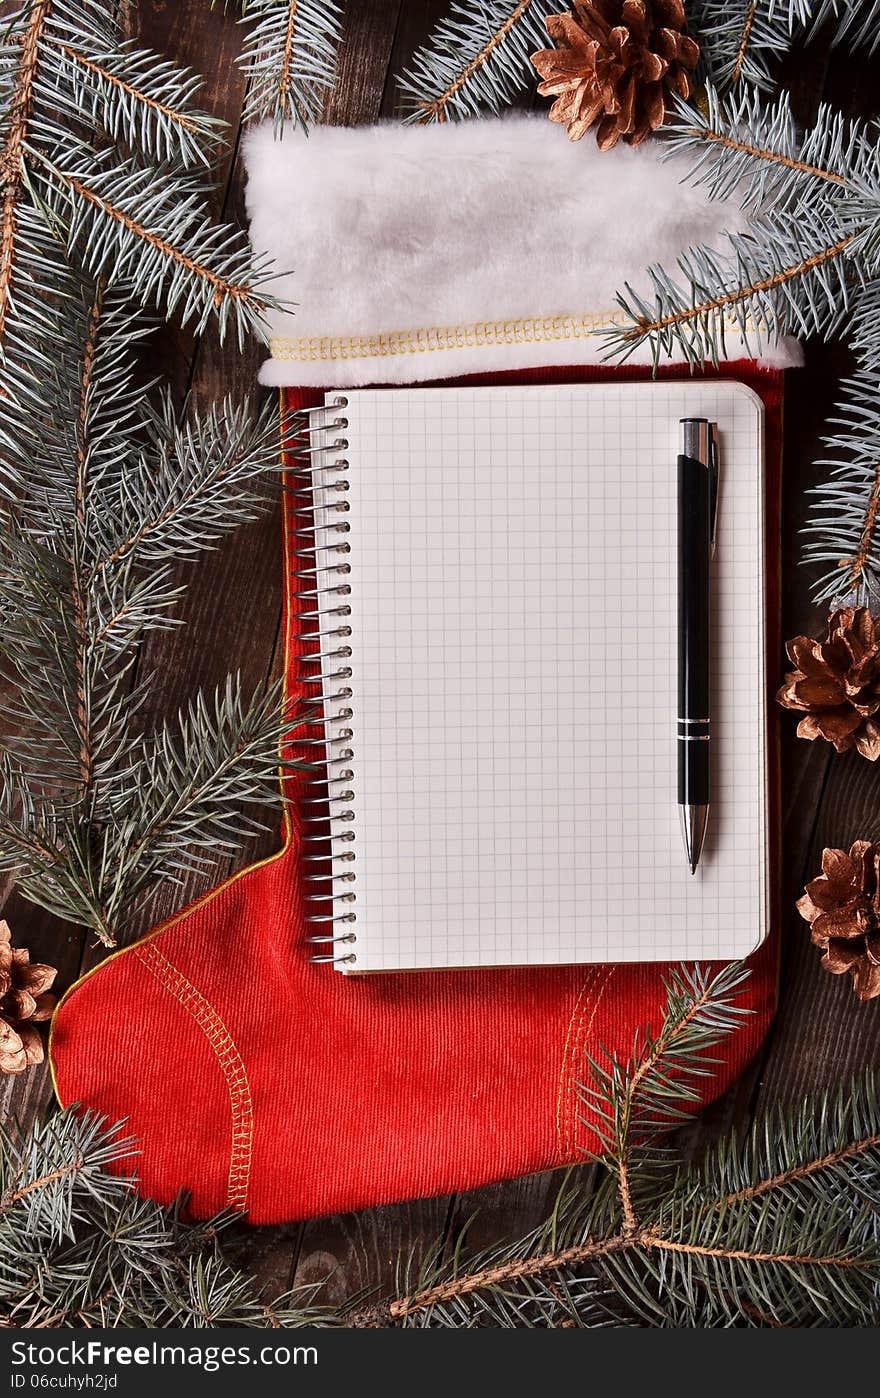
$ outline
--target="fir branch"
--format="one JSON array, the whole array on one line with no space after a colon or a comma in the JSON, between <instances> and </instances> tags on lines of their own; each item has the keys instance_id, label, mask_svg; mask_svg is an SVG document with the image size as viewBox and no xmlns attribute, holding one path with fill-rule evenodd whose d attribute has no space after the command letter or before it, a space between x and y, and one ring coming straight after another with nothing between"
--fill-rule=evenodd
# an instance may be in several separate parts
<instances>
[{"instance_id":1,"label":"fir branch","mask_svg":"<svg viewBox=\"0 0 880 1398\"><path fill-rule=\"evenodd\" d=\"M4 872L17 871L21 866L63 868L63 856L54 839L53 814L50 804L44 803L39 793L31 790L27 775L8 751L0 750L0 867Z\"/></svg>"},{"instance_id":2,"label":"fir branch","mask_svg":"<svg viewBox=\"0 0 880 1398\"><path fill-rule=\"evenodd\" d=\"M160 880L178 881L183 873L204 868L222 855L235 853L244 839L267 829L261 814L248 812L277 802L278 775L290 765L281 756L282 741L296 721L294 713L284 706L279 686L246 702L241 692L239 676L230 676L210 697L200 693L173 723L164 724L143 743L139 756L114 775L108 795L113 842L117 850L119 895L108 903L114 916L126 913L129 904Z\"/></svg>"},{"instance_id":3,"label":"fir branch","mask_svg":"<svg viewBox=\"0 0 880 1398\"><path fill-rule=\"evenodd\" d=\"M880 279L880 140L875 140L873 151L874 160L855 175L846 189L840 212L842 230L853 234L855 252L865 269L866 278ZM857 331L857 351L861 347Z\"/></svg>"},{"instance_id":4,"label":"fir branch","mask_svg":"<svg viewBox=\"0 0 880 1398\"><path fill-rule=\"evenodd\" d=\"M747 140L737 140L707 126L691 128L692 133L707 143L716 143L732 151L737 151L748 159L766 161L796 172L838 184L846 184L845 176L835 171L824 169L795 158L779 154L766 147L760 147Z\"/></svg>"},{"instance_id":5,"label":"fir branch","mask_svg":"<svg viewBox=\"0 0 880 1398\"><path fill-rule=\"evenodd\" d=\"M843 589L847 594L854 593L860 596L864 589L867 571L873 550L880 506L880 458L878 460L864 513L864 518L855 554L850 558L843 558L838 561L838 567L847 569Z\"/></svg>"},{"instance_id":6,"label":"fir branch","mask_svg":"<svg viewBox=\"0 0 880 1398\"><path fill-rule=\"evenodd\" d=\"M0 352L5 342L6 324L12 291L17 245L18 206L24 185L24 148L33 108L35 78L40 55L39 43L51 6L51 0L34 0L26 13L26 22L19 40L20 52L15 89L8 112L4 113L3 149L0 158L0 181L3 189L2 206L0 213Z\"/></svg>"},{"instance_id":7,"label":"fir branch","mask_svg":"<svg viewBox=\"0 0 880 1398\"><path fill-rule=\"evenodd\" d=\"M319 117L324 95L334 84L338 49L342 34L342 9L334 0L242 0L242 22L249 26L240 61L248 82L248 92L244 108L244 120L249 121L271 117L279 131L287 121L306 128Z\"/></svg>"},{"instance_id":8,"label":"fir branch","mask_svg":"<svg viewBox=\"0 0 880 1398\"><path fill-rule=\"evenodd\" d=\"M802 135L797 132L786 97L767 105L755 94L723 101L712 88L707 92L707 116L681 102L666 135L669 150L688 156L692 181L705 186L711 198L737 197L752 216L744 232L727 234L721 250L695 246L678 260L683 282L659 266L648 270L653 300L628 288L618 300L632 324L609 334L611 353L623 357L645 341L652 345L656 363L662 354L681 353L690 363L721 357L728 329L736 330L748 346L757 334L772 340L786 334L830 336L859 301L861 287L874 275L880 239L880 181L877 176L877 132L821 108L815 125Z\"/></svg>"},{"instance_id":9,"label":"fir branch","mask_svg":"<svg viewBox=\"0 0 880 1398\"><path fill-rule=\"evenodd\" d=\"M490 0L489 4L468 0L459 0L435 29L424 47L416 55L412 66L398 81L409 108L408 120L420 123L462 118L487 110L498 113L534 79L529 54L546 45L545 18L556 10L554 0Z\"/></svg>"},{"instance_id":10,"label":"fir branch","mask_svg":"<svg viewBox=\"0 0 880 1398\"><path fill-rule=\"evenodd\" d=\"M817 1175L825 1175L860 1157L880 1151L880 1132L873 1132L868 1136L833 1149L814 1159L790 1165L776 1173L760 1179L728 1194L716 1206L722 1208L753 1199L792 1184L796 1184Z\"/></svg>"},{"instance_id":11,"label":"fir branch","mask_svg":"<svg viewBox=\"0 0 880 1398\"><path fill-rule=\"evenodd\" d=\"M270 1307L250 1279L224 1261L221 1243L235 1216L224 1213L204 1224L184 1224L178 1207L167 1210L137 1196L132 1173L136 1144L92 1114L67 1109L27 1133L0 1127L0 1325L6 1328L119 1326L159 1328L262 1327L268 1322L289 1329L314 1322L313 1288L305 1287L279 1297Z\"/></svg>"},{"instance_id":12,"label":"fir branch","mask_svg":"<svg viewBox=\"0 0 880 1398\"><path fill-rule=\"evenodd\" d=\"M767 333L772 339L784 334L825 334L837 328L848 300L847 271L840 261L856 240L852 234L829 241L827 228L815 228L817 247L795 261L786 263L787 233L772 222L755 222L747 235L728 235L730 251L722 255L708 248L695 248L678 260L686 281L683 288L657 266L647 270L656 297L652 305L630 287L616 299L632 325L609 333L610 353L624 358L646 340L652 344L656 363L661 355L681 351L689 363L718 362L724 351L726 332L730 326L739 332L747 346L755 331ZM711 290L719 284L729 289ZM770 270L760 273L769 262Z\"/></svg>"},{"instance_id":13,"label":"fir branch","mask_svg":"<svg viewBox=\"0 0 880 1398\"><path fill-rule=\"evenodd\" d=\"M0 60L3 226L0 254L0 343L5 369L0 409L0 489L10 503L0 541L0 616L6 688L0 812L0 865L14 872L24 895L114 944L133 908L158 880L233 853L262 824L255 816L233 824L230 802L277 804L278 746L290 718L270 696L245 701L234 683L212 696L195 695L178 731L167 725L144 735L143 712L150 679L133 680L138 649L148 631L175 624L171 611L182 593L174 565L206 549L266 505L265 473L277 471L276 435L267 413L255 417L228 402L180 419L168 398L139 383L133 355L150 325L132 315L132 304L154 302L200 329L211 320L243 337L273 301L257 286L265 269L255 263L243 235L208 221L206 172L221 126L195 106L198 79L127 40L119 7L96 0L29 0L14 16ZM124 781L149 766L156 809L132 801ZM190 834L195 845L189 858L169 847ZM173 770L158 772L155 744L160 745Z\"/></svg>"},{"instance_id":14,"label":"fir branch","mask_svg":"<svg viewBox=\"0 0 880 1398\"><path fill-rule=\"evenodd\" d=\"M645 1148L673 1124L685 1120L700 1097L700 1086L711 1060L707 1052L739 1025L744 1012L735 1002L749 972L735 962L713 976L700 966L675 971L666 983L667 1005L659 1033L638 1032L631 1061L624 1065L616 1059L588 1058L592 1080L582 1089L582 1097L596 1119L595 1129L603 1146L603 1158L617 1176L624 1235L639 1232L637 1209L644 1186L652 1184L657 1166L664 1175L667 1163L661 1151L645 1153ZM639 1159L642 1177L637 1191L633 1183L633 1164Z\"/></svg>"},{"instance_id":15,"label":"fir branch","mask_svg":"<svg viewBox=\"0 0 880 1398\"><path fill-rule=\"evenodd\" d=\"M875 605L880 591L880 539L877 532L880 500L880 374L866 369L844 383L844 394L831 421L839 430L824 439L830 454L816 463L829 471L829 479L811 490L811 508L803 533L805 541L803 560L808 566L822 565L814 590L818 601L847 599L862 605Z\"/></svg>"},{"instance_id":16,"label":"fir branch","mask_svg":"<svg viewBox=\"0 0 880 1398\"><path fill-rule=\"evenodd\" d=\"M718 0L687 0L687 11L690 31L697 37L701 47L701 72L712 84L724 91L746 84L765 90L773 86L773 66L790 49L795 32L802 30L813 9L813 0Z\"/></svg>"},{"instance_id":17,"label":"fir branch","mask_svg":"<svg viewBox=\"0 0 880 1398\"><path fill-rule=\"evenodd\" d=\"M89 282L68 267L46 318L45 332L55 363L36 383L10 376L11 391L0 402L0 434L14 504L0 539L0 651L6 660L5 749L0 817L0 864L16 873L22 893L58 915L90 927L110 946L154 884L232 854L265 823L253 811L257 805L278 806L279 744L294 718L275 691L246 700L233 677L210 696L197 693L176 722L143 731L149 676L133 683L133 666L146 633L168 625L182 586L172 573L179 560L199 554L277 497L265 484L278 471L277 426L269 406L257 416L226 401L201 414L176 411L167 392L146 391L137 378L134 354L144 327L127 311L128 288Z\"/></svg>"},{"instance_id":18,"label":"fir branch","mask_svg":"<svg viewBox=\"0 0 880 1398\"><path fill-rule=\"evenodd\" d=\"M115 1180L106 1173L113 1166L131 1160L137 1149L132 1138L123 1136L120 1126L109 1127L90 1112L80 1116L64 1111L35 1126L28 1135L0 1124L0 1238L15 1220L22 1228L55 1240L72 1231L80 1197L99 1203L129 1187L125 1180ZM0 1260L0 1295L2 1291L3 1264Z\"/></svg>"},{"instance_id":19,"label":"fir branch","mask_svg":"<svg viewBox=\"0 0 880 1398\"><path fill-rule=\"evenodd\" d=\"M45 177L38 185L39 200L55 227L92 276L126 280L135 288L141 282L186 324L193 321L198 332L215 316L222 336L231 325L241 344L247 331L261 325L266 308L280 304L256 285L267 269L264 263L254 264L245 235L205 226L192 195L188 199L178 176L142 170L134 162L102 159L70 142L65 169L38 149L31 154Z\"/></svg>"},{"instance_id":20,"label":"fir branch","mask_svg":"<svg viewBox=\"0 0 880 1398\"><path fill-rule=\"evenodd\" d=\"M845 188L862 176L875 158L875 146L862 123L848 122L825 105L820 106L814 125L801 134L791 112L789 96L785 92L772 102L765 102L755 90L724 99L712 86L706 89L704 110L676 98L670 123L661 129L666 152L686 157L689 163L688 182L704 187L712 199L738 198L745 208L781 210L785 205L814 191L815 198L832 198L835 191L823 192L821 182Z\"/></svg>"},{"instance_id":21,"label":"fir branch","mask_svg":"<svg viewBox=\"0 0 880 1398\"><path fill-rule=\"evenodd\" d=\"M849 1324L860 1314L867 1323L872 1313L872 1289L880 1273L880 1260L861 1223L864 1236L856 1238L851 1251L836 1246L826 1253L803 1246L764 1248L679 1239L649 1227L617 1231L610 1236L488 1265L466 1266L442 1283L347 1313L343 1317L345 1325L356 1328L417 1323L461 1323L478 1294L494 1324L502 1315L516 1323L520 1313L504 1307L504 1292L529 1285L545 1293L551 1314L558 1315L560 1287L572 1288L571 1274L589 1268L594 1270L593 1284L575 1291L576 1313L585 1321L584 1300L592 1313L598 1297L620 1324L670 1320L663 1312L670 1298L660 1299L664 1291L675 1292L684 1267L692 1270L708 1281L706 1297L702 1299L690 1280L690 1303L676 1312L675 1322L699 1326L706 1315L755 1320L774 1328L804 1317L808 1307L832 1323ZM785 1222L795 1240L801 1223L807 1236L819 1221L814 1216L806 1221L794 1208ZM727 1295L731 1275L747 1295ZM848 1230L848 1221L835 1216L835 1226ZM767 1305L764 1294L769 1283L775 1291ZM766 1311L752 1299L754 1295L765 1300ZM849 1274L853 1278L843 1285L836 1277ZM563 1290L563 1315L569 1298ZM602 1324L600 1311L592 1323Z\"/></svg>"},{"instance_id":22,"label":"fir branch","mask_svg":"<svg viewBox=\"0 0 880 1398\"><path fill-rule=\"evenodd\" d=\"M851 51L865 48L870 53L874 53L880 44L880 0L814 0L808 8L812 11L807 24L808 35L812 36L820 32L827 33L829 24L833 24L830 37L834 45L843 44ZM788 0L789 5L800 4L802 0Z\"/></svg>"},{"instance_id":23,"label":"fir branch","mask_svg":"<svg viewBox=\"0 0 880 1398\"><path fill-rule=\"evenodd\" d=\"M845 44L849 49L866 48L873 53L880 39L878 0L687 0L689 27L701 44L701 73L710 83L724 91L750 85L766 92L775 85L775 71L779 62L798 41L810 41L818 35L834 44Z\"/></svg>"},{"instance_id":24,"label":"fir branch","mask_svg":"<svg viewBox=\"0 0 880 1398\"><path fill-rule=\"evenodd\" d=\"M9 347L9 321L14 299L39 317L39 302L54 294L54 283L72 246L94 276L129 278L141 303L156 302L200 327L216 318L222 334L231 327L239 337L261 327L264 310L275 302L259 287L267 268L254 260L244 237L225 225L214 226L209 214L210 184L194 175L212 164L223 125L194 104L200 83L193 75L126 39L118 6L95 0L27 0L12 18L0 76L4 107L0 119L0 352L31 362L27 341Z\"/></svg>"},{"instance_id":25,"label":"fir branch","mask_svg":"<svg viewBox=\"0 0 880 1398\"><path fill-rule=\"evenodd\" d=\"M82 128L84 123L106 133L113 141L162 164L203 165L209 162L226 125L202 110L194 102L203 82L194 74L128 39L126 20L119 5L108 6L100 0L54 0L42 38L47 64L53 75L56 99L74 127Z\"/></svg>"},{"instance_id":26,"label":"fir branch","mask_svg":"<svg viewBox=\"0 0 880 1398\"><path fill-rule=\"evenodd\" d=\"M854 305L850 325L849 343L854 354L860 373L880 375L880 337L877 332L880 314L880 277L873 277L863 287Z\"/></svg>"},{"instance_id":27,"label":"fir branch","mask_svg":"<svg viewBox=\"0 0 880 1398\"><path fill-rule=\"evenodd\" d=\"M728 327L736 330L748 345L756 334L771 339L784 334L831 336L847 323L859 367L833 420L838 430L825 441L832 454L817 464L831 468L830 479L815 490L805 531L804 562L822 565L814 590L818 600L876 601L878 574L877 522L880 511L880 424L876 409L880 369L877 328L880 311L880 137L876 125L849 122L823 105L812 128L798 132L786 95L767 103L756 92L723 98L710 86L704 112L677 102L674 121L663 130L668 150L688 159L690 180L705 187L710 199L736 197L754 217L745 234L730 236L723 252L697 247L679 260L684 284L659 267L649 270L653 301L628 289L619 301L633 323L611 336L612 352L624 357L638 344L651 342L656 363L661 354L681 354L691 362L720 357Z\"/></svg>"},{"instance_id":28,"label":"fir branch","mask_svg":"<svg viewBox=\"0 0 880 1398\"><path fill-rule=\"evenodd\" d=\"M688 1258L712 1265L789 1268L807 1272L816 1269L860 1271L873 1276L879 1275L877 1259L864 1252L852 1255L836 1252L821 1256L804 1249L790 1252L737 1247L710 1246L671 1239L648 1229L622 1231L607 1238L587 1241L583 1244L493 1265L479 1267L435 1286L352 1312L344 1317L344 1323L350 1328L368 1328L378 1325L410 1322L421 1313L436 1313L442 1307L471 1298L478 1292L490 1292L531 1281L541 1281L552 1287L554 1277L625 1254L641 1259L654 1254L671 1258Z\"/></svg>"},{"instance_id":29,"label":"fir branch","mask_svg":"<svg viewBox=\"0 0 880 1398\"><path fill-rule=\"evenodd\" d=\"M610 1238L594 1240L566 1248L480 1267L464 1275L453 1277L443 1283L353 1313L346 1318L346 1324L353 1328L366 1328L382 1321L395 1322L409 1320L420 1312L433 1310L447 1303L469 1297L479 1291L490 1291L578 1268L633 1246L632 1240L623 1233Z\"/></svg>"},{"instance_id":30,"label":"fir branch","mask_svg":"<svg viewBox=\"0 0 880 1398\"><path fill-rule=\"evenodd\" d=\"M161 162L178 157L186 163L207 163L209 150L224 128L224 123L204 113L188 110L188 99L200 83L159 59L150 61L143 53L111 52L98 61L69 43L54 41L59 53L96 79L94 91L95 116L113 137L120 140L139 115L141 132L149 135L149 148ZM169 84L172 91L161 98L150 94L150 88L164 89ZM110 101L111 95L121 97L121 102ZM77 113L81 116L84 108L77 106Z\"/></svg>"},{"instance_id":31,"label":"fir branch","mask_svg":"<svg viewBox=\"0 0 880 1398\"><path fill-rule=\"evenodd\" d=\"M278 460L278 426L273 403L254 418L247 403L237 405L227 398L199 416L180 415L167 391L145 423L150 447L150 470L117 476L103 517L108 527L93 536L95 558L92 566L95 579L132 560L161 563L190 556L215 546L227 532L255 519L271 498L265 485Z\"/></svg>"}]
</instances>

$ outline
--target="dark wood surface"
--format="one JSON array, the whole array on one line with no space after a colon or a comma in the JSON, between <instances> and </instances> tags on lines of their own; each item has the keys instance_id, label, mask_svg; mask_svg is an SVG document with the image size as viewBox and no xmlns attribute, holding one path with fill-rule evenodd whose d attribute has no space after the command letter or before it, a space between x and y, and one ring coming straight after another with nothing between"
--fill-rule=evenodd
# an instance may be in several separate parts
<instances>
[{"instance_id":1,"label":"dark wood surface","mask_svg":"<svg viewBox=\"0 0 880 1398\"><path fill-rule=\"evenodd\" d=\"M826 748L796 740L793 720L783 724L784 906L787 910L779 1013L764 1049L739 1084L688 1132L688 1149L696 1151L706 1134L733 1120L744 1121L778 1099L791 1099L880 1059L880 1002L861 1007L851 995L848 979L823 975L792 901L817 868L822 846L880 834L880 764L831 756ZM546 1174L475 1192L276 1228L239 1228L234 1241L236 1256L273 1290L328 1277L336 1300L368 1287L390 1287L400 1256L424 1255L449 1239L478 1210L470 1235L477 1246L506 1238L543 1218L558 1180ZM173 710L200 684L211 684L236 668L254 685L265 683L278 670L281 608L280 522L276 511L240 532L222 551L185 570L188 589L179 613L187 626L151 637L140 663L159 676L153 697L157 712ZM204 105L230 123L230 157L219 172L217 212L242 220L242 171L237 152L244 87L233 61L242 37L233 15L205 0L139 0L137 22L144 42L205 75ZM394 81L446 6L445 0L348 0L339 84L326 103L326 121L355 125L395 116L399 102ZM805 516L807 488L822 475L813 463L839 375L849 367L843 346L811 347L806 368L790 374L787 388L783 502L783 636L819 626L820 612L809 603L809 575L799 564L798 532ZM182 395L189 390L200 403L225 393L255 395L258 347L222 350L209 334L196 345L188 335L169 330L158 337L151 353ZM786 65L797 112L808 121L820 100L829 100L855 116L870 113L880 91L880 62L855 61L819 42ZM12 890L4 913L35 957L59 965L62 989L98 956L82 933L25 904ZM0 1113L25 1121L48 1110L53 1099L47 1073L38 1070L22 1079L0 1083ZM141 918L141 931L195 895L205 883L192 878L185 889L160 893Z\"/></svg>"}]
</instances>

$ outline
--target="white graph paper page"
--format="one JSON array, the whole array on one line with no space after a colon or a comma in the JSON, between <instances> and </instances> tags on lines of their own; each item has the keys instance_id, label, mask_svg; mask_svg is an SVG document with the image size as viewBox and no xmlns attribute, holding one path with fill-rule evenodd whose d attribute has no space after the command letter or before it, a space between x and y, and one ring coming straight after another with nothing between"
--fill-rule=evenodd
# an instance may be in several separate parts
<instances>
[{"instance_id":1,"label":"white graph paper page","mask_svg":"<svg viewBox=\"0 0 880 1398\"><path fill-rule=\"evenodd\" d=\"M352 971L606 961L740 957L754 948L768 930L764 646L763 417L757 396L738 383L355 391L347 393L351 609L353 846L356 896ZM722 471L714 577L713 782L709 832L696 876L686 866L676 802L676 460L681 416L706 416L720 425Z\"/></svg>"}]
</instances>

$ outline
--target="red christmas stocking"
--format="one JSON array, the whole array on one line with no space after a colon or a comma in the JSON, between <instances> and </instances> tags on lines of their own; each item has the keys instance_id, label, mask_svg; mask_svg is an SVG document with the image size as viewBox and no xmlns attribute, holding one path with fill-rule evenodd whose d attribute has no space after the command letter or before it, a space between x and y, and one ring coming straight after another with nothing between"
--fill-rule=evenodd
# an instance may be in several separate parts
<instances>
[{"instance_id":1,"label":"red christmas stocking","mask_svg":"<svg viewBox=\"0 0 880 1398\"><path fill-rule=\"evenodd\" d=\"M305 782L293 778L283 846L274 856L244 870L81 979L65 996L54 1023L50 1055L61 1104L80 1102L114 1120L124 1118L144 1149L137 1166L143 1192L165 1202L187 1189L198 1217L228 1206L247 1210L254 1224L282 1221L470 1187L575 1161L596 1142L588 1112L577 1095L586 1053L600 1046L627 1057L637 1025L656 1023L664 998L663 965L602 965L343 977L329 965L311 963L305 939ZM755 1052L770 1022L776 998L777 941L774 934L752 958L744 1000L753 1012L724 1044L714 1077L705 1080L705 1100L724 1091ZM285 502L287 680L290 696L313 696L316 667L308 658L293 576L295 495ZM742 364L725 368L760 392L766 406L769 547L776 542L781 380L779 373ZM533 371L522 377L571 381L608 377L608 370ZM770 674L775 666L777 589L768 597ZM320 402L320 394L287 392L288 408Z\"/></svg>"}]
</instances>

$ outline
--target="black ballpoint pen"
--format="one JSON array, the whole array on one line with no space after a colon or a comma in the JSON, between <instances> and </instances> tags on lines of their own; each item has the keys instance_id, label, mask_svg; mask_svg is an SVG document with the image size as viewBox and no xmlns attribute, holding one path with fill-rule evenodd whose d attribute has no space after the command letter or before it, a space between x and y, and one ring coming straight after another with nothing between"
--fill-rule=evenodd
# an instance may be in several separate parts
<instances>
[{"instance_id":1,"label":"black ballpoint pen","mask_svg":"<svg viewBox=\"0 0 880 1398\"><path fill-rule=\"evenodd\" d=\"M717 427L704 418L681 419L682 451L678 460L678 803L687 860L692 874L696 872L708 823L710 792L711 555L713 551L718 485Z\"/></svg>"}]
</instances>

